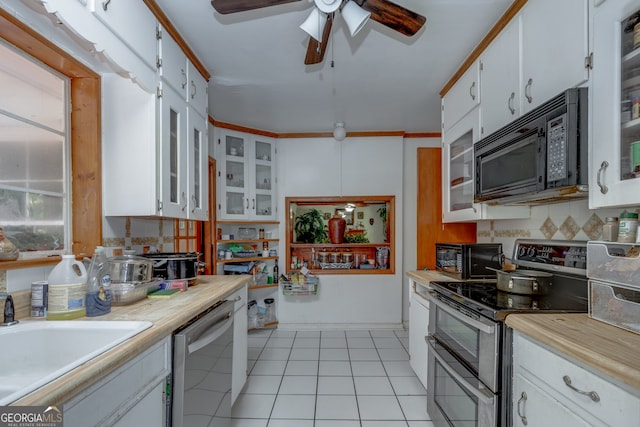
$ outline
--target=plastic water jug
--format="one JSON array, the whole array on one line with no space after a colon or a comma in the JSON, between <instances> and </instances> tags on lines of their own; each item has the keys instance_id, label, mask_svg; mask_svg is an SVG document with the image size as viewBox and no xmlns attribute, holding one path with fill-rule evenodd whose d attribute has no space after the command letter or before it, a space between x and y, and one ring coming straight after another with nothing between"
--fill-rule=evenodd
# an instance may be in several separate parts
<instances>
[{"instance_id":1,"label":"plastic water jug","mask_svg":"<svg viewBox=\"0 0 640 427\"><path fill-rule=\"evenodd\" d=\"M63 255L61 262L54 267L48 277L49 290L48 297L48 306L47 319L52 320L65 320L78 318L86 315L85 299L86 291L87 273L83 263L76 260L74 255Z\"/></svg>"}]
</instances>

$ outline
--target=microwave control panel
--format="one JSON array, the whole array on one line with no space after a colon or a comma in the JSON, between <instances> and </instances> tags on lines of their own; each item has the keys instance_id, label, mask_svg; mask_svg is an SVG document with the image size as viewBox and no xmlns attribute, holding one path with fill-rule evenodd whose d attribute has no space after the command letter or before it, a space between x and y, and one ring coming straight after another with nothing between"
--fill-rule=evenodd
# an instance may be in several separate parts
<instances>
[{"instance_id":1,"label":"microwave control panel","mask_svg":"<svg viewBox=\"0 0 640 427\"><path fill-rule=\"evenodd\" d=\"M549 121L547 125L547 171L547 182L557 181L567 178L567 132L566 123L567 117L566 113Z\"/></svg>"}]
</instances>

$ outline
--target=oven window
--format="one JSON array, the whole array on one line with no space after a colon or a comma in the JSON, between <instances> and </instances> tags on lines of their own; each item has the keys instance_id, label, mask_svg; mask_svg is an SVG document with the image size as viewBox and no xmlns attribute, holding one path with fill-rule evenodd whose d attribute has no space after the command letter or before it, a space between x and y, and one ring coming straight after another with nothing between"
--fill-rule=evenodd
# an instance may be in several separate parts
<instances>
[{"instance_id":1,"label":"oven window","mask_svg":"<svg viewBox=\"0 0 640 427\"><path fill-rule=\"evenodd\" d=\"M499 150L495 153L482 158L481 163L481 187L482 193L491 192L506 187L518 186L537 181L537 132L534 132L521 141L512 145L507 149Z\"/></svg>"},{"instance_id":2,"label":"oven window","mask_svg":"<svg viewBox=\"0 0 640 427\"><path fill-rule=\"evenodd\" d=\"M434 400L437 406L452 426L459 427L474 427L478 425L478 399L467 391L450 375L436 359L435 364ZM474 381L473 377L469 380Z\"/></svg>"},{"instance_id":3,"label":"oven window","mask_svg":"<svg viewBox=\"0 0 640 427\"><path fill-rule=\"evenodd\" d=\"M479 362L479 337L480 331L464 323L440 309L436 307L436 328L435 335L440 343L445 345L452 351L458 354L458 356L469 363L476 373L478 372Z\"/></svg>"}]
</instances>

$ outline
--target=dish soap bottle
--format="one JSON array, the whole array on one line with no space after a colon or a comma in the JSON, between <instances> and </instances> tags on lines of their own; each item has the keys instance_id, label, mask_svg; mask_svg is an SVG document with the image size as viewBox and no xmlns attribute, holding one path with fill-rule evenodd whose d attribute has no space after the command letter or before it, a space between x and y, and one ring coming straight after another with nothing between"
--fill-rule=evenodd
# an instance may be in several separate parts
<instances>
[{"instance_id":1,"label":"dish soap bottle","mask_svg":"<svg viewBox=\"0 0 640 427\"><path fill-rule=\"evenodd\" d=\"M96 248L87 273L86 306L86 316L91 317L100 316L111 312L111 289L110 264L102 246L97 246Z\"/></svg>"},{"instance_id":2,"label":"dish soap bottle","mask_svg":"<svg viewBox=\"0 0 640 427\"><path fill-rule=\"evenodd\" d=\"M67 320L82 317L86 315L85 299L87 275L86 270L83 264L75 259L75 255L63 255L61 262L56 265L48 276L48 305L47 320Z\"/></svg>"}]
</instances>

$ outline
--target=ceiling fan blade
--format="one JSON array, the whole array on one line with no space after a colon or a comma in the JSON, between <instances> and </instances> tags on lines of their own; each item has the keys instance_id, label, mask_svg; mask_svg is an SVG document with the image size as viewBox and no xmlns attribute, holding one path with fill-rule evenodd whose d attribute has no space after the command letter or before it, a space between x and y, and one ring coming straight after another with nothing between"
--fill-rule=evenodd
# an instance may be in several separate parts
<instances>
[{"instance_id":1,"label":"ceiling fan blade","mask_svg":"<svg viewBox=\"0 0 640 427\"><path fill-rule=\"evenodd\" d=\"M301 0L212 0L211 4L216 11L221 14L228 14L252 10L271 6L283 4L300 1Z\"/></svg>"},{"instance_id":2,"label":"ceiling fan blade","mask_svg":"<svg viewBox=\"0 0 640 427\"><path fill-rule=\"evenodd\" d=\"M323 31L322 42L319 42L312 37L309 38L309 42L305 58L304 65L309 65L321 63L323 60L324 56L330 36L333 18L333 13L327 14L327 21Z\"/></svg>"},{"instance_id":3,"label":"ceiling fan blade","mask_svg":"<svg viewBox=\"0 0 640 427\"><path fill-rule=\"evenodd\" d=\"M412 36L420 30L426 21L425 17L387 0L355 0L363 9L371 13L370 18L382 24L407 36Z\"/></svg>"}]
</instances>

